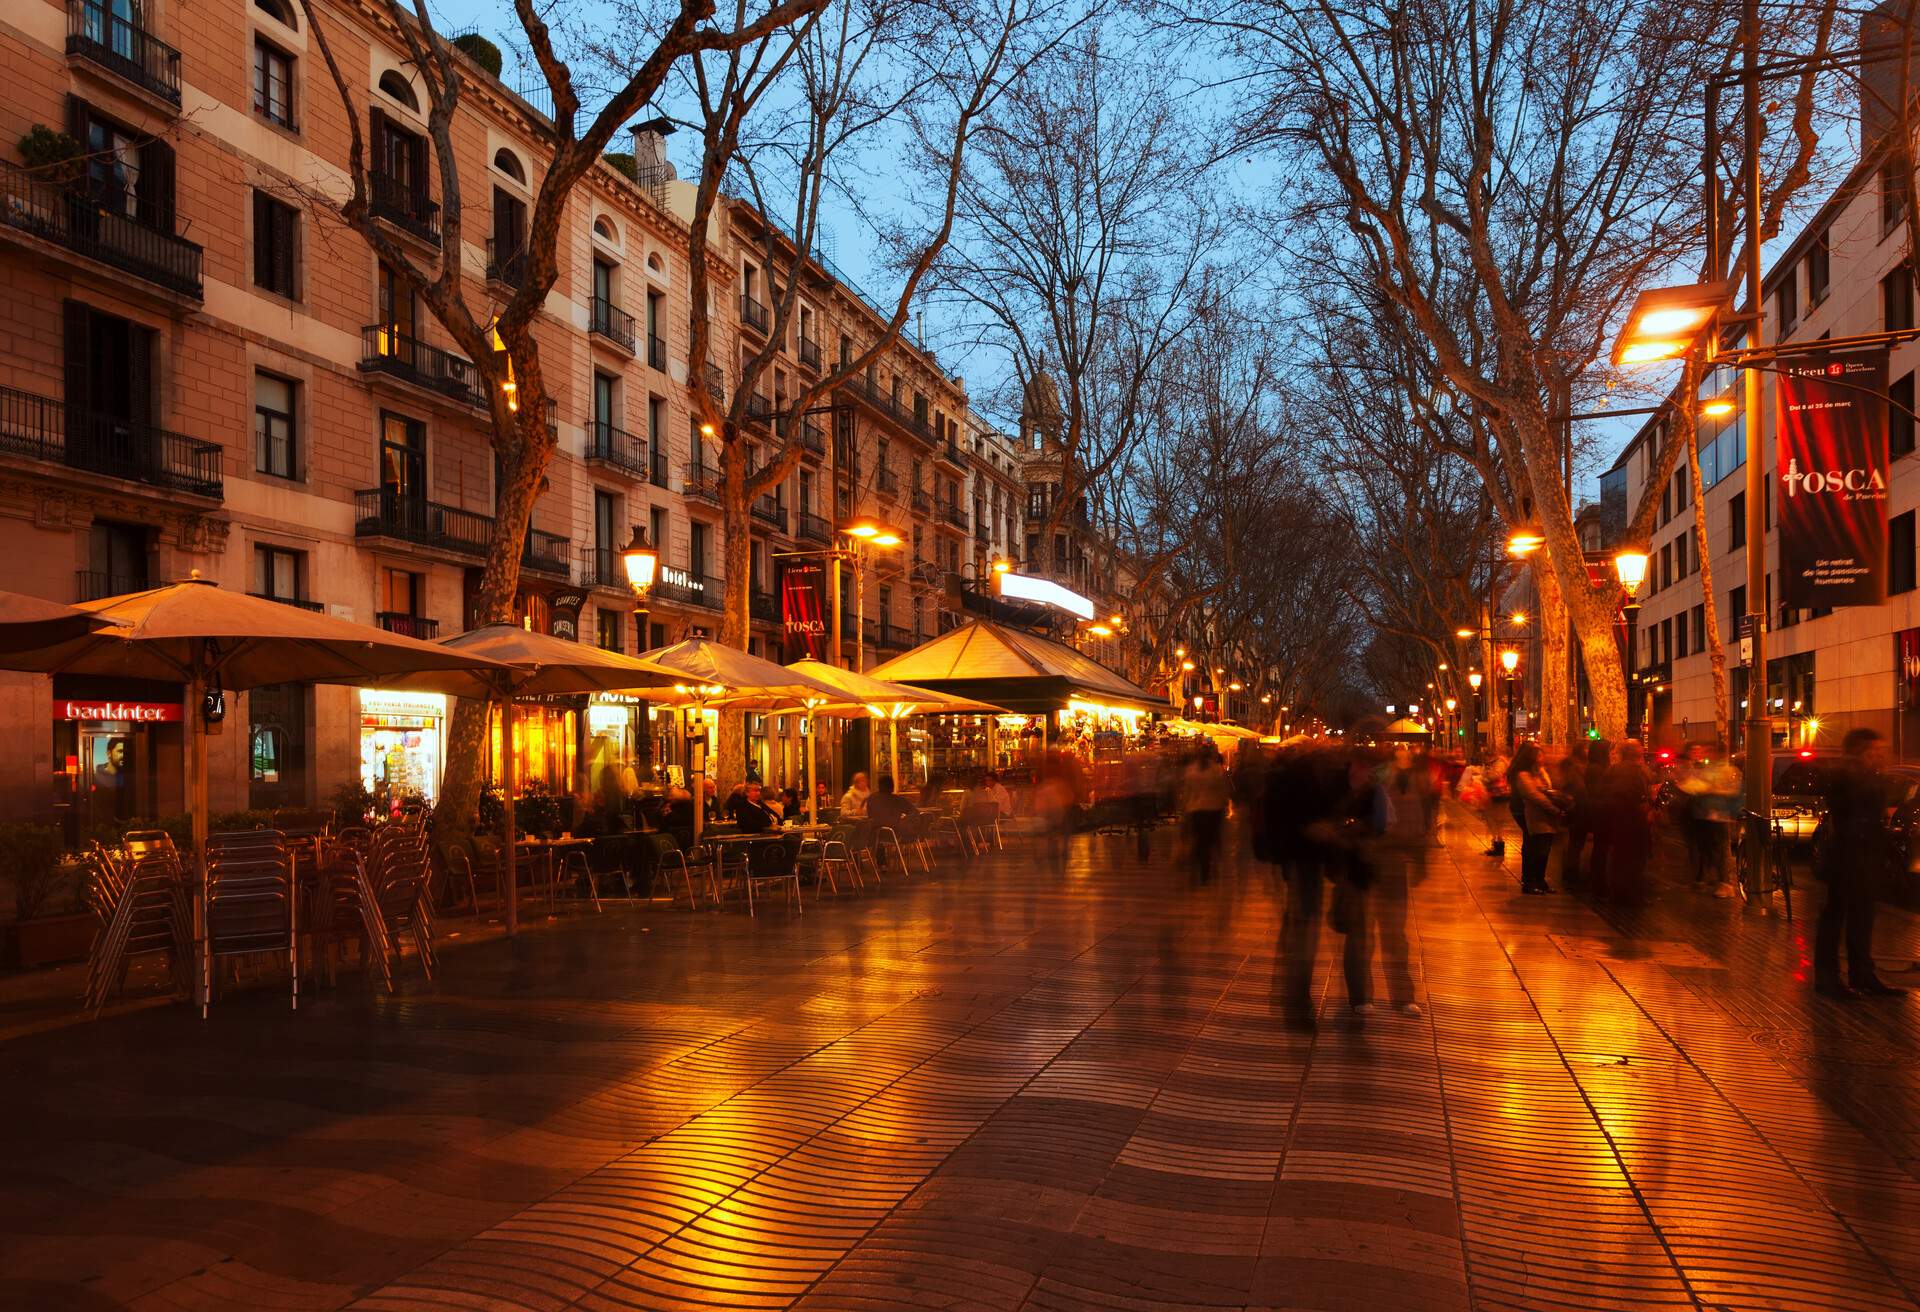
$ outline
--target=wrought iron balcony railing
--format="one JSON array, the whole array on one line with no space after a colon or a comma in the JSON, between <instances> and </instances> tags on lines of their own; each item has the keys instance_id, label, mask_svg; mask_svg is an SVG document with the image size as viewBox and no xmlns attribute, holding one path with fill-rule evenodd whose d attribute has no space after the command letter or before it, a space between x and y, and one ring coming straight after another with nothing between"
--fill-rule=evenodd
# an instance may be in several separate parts
<instances>
[{"instance_id":1,"label":"wrought iron balcony railing","mask_svg":"<svg viewBox=\"0 0 1920 1312\"><path fill-rule=\"evenodd\" d=\"M784 504L770 494L762 494L754 499L750 508L750 513L753 518L784 533L787 526L787 516Z\"/></svg>"},{"instance_id":2,"label":"wrought iron balcony railing","mask_svg":"<svg viewBox=\"0 0 1920 1312\"><path fill-rule=\"evenodd\" d=\"M255 593L248 594L258 599L271 601L312 612L320 612L324 610L324 604L316 600Z\"/></svg>"},{"instance_id":3,"label":"wrought iron balcony railing","mask_svg":"<svg viewBox=\"0 0 1920 1312\"><path fill-rule=\"evenodd\" d=\"M683 491L685 495L699 498L718 505L721 497L721 475L718 468L696 461L687 464L683 478Z\"/></svg>"},{"instance_id":4,"label":"wrought iron balcony railing","mask_svg":"<svg viewBox=\"0 0 1920 1312\"><path fill-rule=\"evenodd\" d=\"M438 620L403 612L376 612L375 619L380 628L399 635L422 640L432 640L438 637Z\"/></svg>"},{"instance_id":5,"label":"wrought iron balcony railing","mask_svg":"<svg viewBox=\"0 0 1920 1312\"><path fill-rule=\"evenodd\" d=\"M197 300L203 295L201 246L143 223L93 199L83 181L68 185L37 176L15 165L0 163L0 224Z\"/></svg>"},{"instance_id":6,"label":"wrought iron balcony railing","mask_svg":"<svg viewBox=\"0 0 1920 1312\"><path fill-rule=\"evenodd\" d=\"M152 585L146 577L126 573L83 569L76 571L75 601L84 603L146 590Z\"/></svg>"},{"instance_id":7,"label":"wrought iron balcony railing","mask_svg":"<svg viewBox=\"0 0 1920 1312\"><path fill-rule=\"evenodd\" d=\"M595 297L591 303L590 332L609 340L631 354L636 350L636 325L633 317L606 300Z\"/></svg>"},{"instance_id":8,"label":"wrought iron balcony railing","mask_svg":"<svg viewBox=\"0 0 1920 1312\"><path fill-rule=\"evenodd\" d=\"M61 401L13 388L0 388L0 451L199 496L222 499L224 493L220 446L149 425L66 405Z\"/></svg>"},{"instance_id":9,"label":"wrought iron balcony railing","mask_svg":"<svg viewBox=\"0 0 1920 1312\"><path fill-rule=\"evenodd\" d=\"M68 0L67 55L84 58L177 107L181 102L180 52L148 32L137 19L117 13L97 0Z\"/></svg>"},{"instance_id":10,"label":"wrought iron balcony railing","mask_svg":"<svg viewBox=\"0 0 1920 1312\"><path fill-rule=\"evenodd\" d=\"M798 356L802 364L816 372L820 369L821 361L821 353L819 343L803 336L799 339L798 348Z\"/></svg>"},{"instance_id":11,"label":"wrought iron balcony railing","mask_svg":"<svg viewBox=\"0 0 1920 1312\"><path fill-rule=\"evenodd\" d=\"M363 327L363 352L359 366L362 371L384 373L475 406L485 405L476 370L470 361L403 333L393 326L376 324Z\"/></svg>"},{"instance_id":12,"label":"wrought iron balcony railing","mask_svg":"<svg viewBox=\"0 0 1920 1312\"><path fill-rule=\"evenodd\" d=\"M638 479L646 480L650 477L651 465L648 458L648 444L644 439L603 421L596 421L589 426L585 458L590 461L603 462Z\"/></svg>"},{"instance_id":13,"label":"wrought iron balcony railing","mask_svg":"<svg viewBox=\"0 0 1920 1312\"><path fill-rule=\"evenodd\" d=\"M767 307L749 295L743 293L740 299L741 321L762 335L767 332L769 323L769 313Z\"/></svg>"},{"instance_id":14,"label":"wrought iron balcony railing","mask_svg":"<svg viewBox=\"0 0 1920 1312\"><path fill-rule=\"evenodd\" d=\"M424 190L380 170L373 170L369 176L369 201L372 214L433 245L440 245L440 206L425 194Z\"/></svg>"},{"instance_id":15,"label":"wrought iron balcony railing","mask_svg":"<svg viewBox=\"0 0 1920 1312\"><path fill-rule=\"evenodd\" d=\"M824 543L830 542L832 535L832 528L829 522L821 516L805 511L800 511L796 521L796 536L803 540Z\"/></svg>"},{"instance_id":16,"label":"wrought iron balcony railing","mask_svg":"<svg viewBox=\"0 0 1920 1312\"><path fill-rule=\"evenodd\" d=\"M666 344L662 338L650 334L647 338L647 353L648 363L651 368L664 372L667 368Z\"/></svg>"}]
</instances>

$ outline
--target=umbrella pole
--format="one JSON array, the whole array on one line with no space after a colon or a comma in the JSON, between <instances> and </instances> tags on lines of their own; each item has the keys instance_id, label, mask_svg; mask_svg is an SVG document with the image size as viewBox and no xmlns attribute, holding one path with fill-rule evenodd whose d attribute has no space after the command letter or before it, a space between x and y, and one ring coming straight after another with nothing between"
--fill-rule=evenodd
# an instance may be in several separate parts
<instances>
[{"instance_id":1,"label":"umbrella pole","mask_svg":"<svg viewBox=\"0 0 1920 1312\"><path fill-rule=\"evenodd\" d=\"M518 866L515 839L515 799L517 775L513 738L514 702L511 697L501 699L503 809L502 826L504 885L503 890L506 931L509 936L517 935L518 926Z\"/></svg>"},{"instance_id":2,"label":"umbrella pole","mask_svg":"<svg viewBox=\"0 0 1920 1312\"><path fill-rule=\"evenodd\" d=\"M203 1020L207 1017L210 1000L211 978L208 901L210 886L207 857L208 825L208 779L206 726L203 710L206 686L204 676L197 674L187 684L189 768L188 808L190 815L190 838L194 855L194 899L195 979Z\"/></svg>"},{"instance_id":3,"label":"umbrella pole","mask_svg":"<svg viewBox=\"0 0 1920 1312\"><path fill-rule=\"evenodd\" d=\"M700 734L700 741L697 753L699 768L689 770L690 791L692 795L692 845L697 848L701 842L704 826L704 790L707 741L704 706L698 703L687 711L688 723L684 736L689 751L689 767L693 766L695 754L692 738L692 726L697 723Z\"/></svg>"},{"instance_id":4,"label":"umbrella pole","mask_svg":"<svg viewBox=\"0 0 1920 1312\"><path fill-rule=\"evenodd\" d=\"M813 780L814 768L812 730L814 711L810 708L802 720L804 730L801 735L802 753L802 775L807 803L809 826L818 824L816 790Z\"/></svg>"},{"instance_id":5,"label":"umbrella pole","mask_svg":"<svg viewBox=\"0 0 1920 1312\"><path fill-rule=\"evenodd\" d=\"M898 718L889 717L889 752L891 769L896 781L896 789L902 789L909 781L900 769L898 759Z\"/></svg>"}]
</instances>

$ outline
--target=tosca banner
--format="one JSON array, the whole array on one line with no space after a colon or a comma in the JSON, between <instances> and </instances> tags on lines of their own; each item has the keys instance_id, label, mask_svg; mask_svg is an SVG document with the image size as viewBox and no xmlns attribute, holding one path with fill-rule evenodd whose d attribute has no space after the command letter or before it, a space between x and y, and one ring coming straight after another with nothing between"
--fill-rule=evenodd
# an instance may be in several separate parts
<instances>
[{"instance_id":1,"label":"tosca banner","mask_svg":"<svg viewBox=\"0 0 1920 1312\"><path fill-rule=\"evenodd\" d=\"M782 618L789 654L803 651L807 658L826 661L830 656L826 612L826 571L824 563L817 560L792 559L782 561L781 590Z\"/></svg>"},{"instance_id":2,"label":"tosca banner","mask_svg":"<svg viewBox=\"0 0 1920 1312\"><path fill-rule=\"evenodd\" d=\"M1797 608L1882 604L1886 599L1888 434L1887 405L1887 355L1884 351L1798 356L1780 364L1774 498L1780 526L1781 605Z\"/></svg>"}]
</instances>

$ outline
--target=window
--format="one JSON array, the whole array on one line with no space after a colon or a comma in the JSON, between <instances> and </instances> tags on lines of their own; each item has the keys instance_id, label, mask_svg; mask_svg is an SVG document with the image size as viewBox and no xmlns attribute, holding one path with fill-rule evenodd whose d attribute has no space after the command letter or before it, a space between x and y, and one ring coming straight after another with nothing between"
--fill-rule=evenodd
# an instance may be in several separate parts
<instances>
[{"instance_id":1,"label":"window","mask_svg":"<svg viewBox=\"0 0 1920 1312\"><path fill-rule=\"evenodd\" d=\"M503 174L524 186L527 182L526 171L517 156L510 150L503 147L496 152L493 161L494 167Z\"/></svg>"},{"instance_id":2,"label":"window","mask_svg":"<svg viewBox=\"0 0 1920 1312\"><path fill-rule=\"evenodd\" d=\"M1671 617L1661 620L1659 648L1662 660L1670 663L1673 658L1672 619Z\"/></svg>"},{"instance_id":3,"label":"window","mask_svg":"<svg viewBox=\"0 0 1920 1312\"><path fill-rule=\"evenodd\" d=\"M289 380L259 371L255 383L256 471L291 480L298 477L295 408L295 384Z\"/></svg>"},{"instance_id":4,"label":"window","mask_svg":"<svg viewBox=\"0 0 1920 1312\"><path fill-rule=\"evenodd\" d=\"M623 617L619 611L605 608L597 608L597 645L603 649L613 651L623 651Z\"/></svg>"},{"instance_id":5,"label":"window","mask_svg":"<svg viewBox=\"0 0 1920 1312\"><path fill-rule=\"evenodd\" d=\"M1810 310L1825 300L1829 289L1829 233L1824 229L1815 239L1806 259L1807 273L1807 305Z\"/></svg>"},{"instance_id":6,"label":"window","mask_svg":"<svg viewBox=\"0 0 1920 1312\"><path fill-rule=\"evenodd\" d=\"M405 76L398 71L390 69L381 75L377 84L379 90L397 103L416 113L419 109L419 100Z\"/></svg>"},{"instance_id":7,"label":"window","mask_svg":"<svg viewBox=\"0 0 1920 1312\"><path fill-rule=\"evenodd\" d=\"M1684 613L1676 617L1677 621L1675 635L1675 648L1674 655L1676 659L1683 658L1689 654L1687 617Z\"/></svg>"},{"instance_id":8,"label":"window","mask_svg":"<svg viewBox=\"0 0 1920 1312\"><path fill-rule=\"evenodd\" d=\"M699 521L691 521L690 528L688 561L690 573L697 579L703 580L707 573L707 564L709 556L709 525Z\"/></svg>"},{"instance_id":9,"label":"window","mask_svg":"<svg viewBox=\"0 0 1920 1312\"><path fill-rule=\"evenodd\" d=\"M1888 520L1888 593L1901 593L1914 590L1916 583L1916 557L1915 512L1909 511Z\"/></svg>"},{"instance_id":10,"label":"window","mask_svg":"<svg viewBox=\"0 0 1920 1312\"><path fill-rule=\"evenodd\" d=\"M296 297L297 237L298 211L257 189L253 194L253 219L254 281L256 286L288 298Z\"/></svg>"},{"instance_id":11,"label":"window","mask_svg":"<svg viewBox=\"0 0 1920 1312\"><path fill-rule=\"evenodd\" d=\"M257 596L284 601L303 600L304 552L263 544L256 544L254 550L254 588Z\"/></svg>"},{"instance_id":12,"label":"window","mask_svg":"<svg viewBox=\"0 0 1920 1312\"><path fill-rule=\"evenodd\" d=\"M423 575L405 570L387 568L382 570L382 599L385 613L417 617L421 615L425 591Z\"/></svg>"},{"instance_id":13,"label":"window","mask_svg":"<svg viewBox=\"0 0 1920 1312\"><path fill-rule=\"evenodd\" d=\"M649 542L657 553L663 554L667 551L668 513L664 508L656 506L649 509Z\"/></svg>"},{"instance_id":14,"label":"window","mask_svg":"<svg viewBox=\"0 0 1920 1312\"><path fill-rule=\"evenodd\" d=\"M1915 448L1915 376L1910 372L1893 382L1889 388L1889 451L1893 459L1911 453Z\"/></svg>"},{"instance_id":15,"label":"window","mask_svg":"<svg viewBox=\"0 0 1920 1312\"><path fill-rule=\"evenodd\" d=\"M254 0L254 7L289 29L298 31L297 19L288 0Z\"/></svg>"},{"instance_id":16,"label":"window","mask_svg":"<svg viewBox=\"0 0 1920 1312\"><path fill-rule=\"evenodd\" d=\"M1903 263L1886 275L1881 282L1883 310L1883 330L1889 332L1905 331L1913 326L1913 293L1910 273Z\"/></svg>"},{"instance_id":17,"label":"window","mask_svg":"<svg viewBox=\"0 0 1920 1312\"><path fill-rule=\"evenodd\" d=\"M1739 625L1739 620L1748 614L1746 589L1743 585L1731 589L1729 593L1728 608L1728 615L1737 631Z\"/></svg>"},{"instance_id":18,"label":"window","mask_svg":"<svg viewBox=\"0 0 1920 1312\"><path fill-rule=\"evenodd\" d=\"M255 113L283 127L293 128L293 57L264 39L256 38L254 48L253 81L253 105Z\"/></svg>"},{"instance_id":19,"label":"window","mask_svg":"<svg viewBox=\"0 0 1920 1312\"><path fill-rule=\"evenodd\" d=\"M157 231L172 233L175 229L175 154L166 142L107 118L83 100L70 98L70 133L85 146L87 163L83 182L88 202L99 209Z\"/></svg>"},{"instance_id":20,"label":"window","mask_svg":"<svg viewBox=\"0 0 1920 1312\"><path fill-rule=\"evenodd\" d=\"M1671 585L1673 577L1672 566L1672 544L1668 543L1661 548L1659 572L1660 578L1660 586L1663 590Z\"/></svg>"},{"instance_id":21,"label":"window","mask_svg":"<svg viewBox=\"0 0 1920 1312\"><path fill-rule=\"evenodd\" d=\"M596 237L611 244L618 244L617 229L610 219L604 216L598 216L594 221L592 230Z\"/></svg>"},{"instance_id":22,"label":"window","mask_svg":"<svg viewBox=\"0 0 1920 1312\"><path fill-rule=\"evenodd\" d=\"M380 321L390 341L383 344L383 353L395 353L404 343L403 339L415 338L417 330L417 304L413 289L397 271L383 262L378 268L378 294Z\"/></svg>"},{"instance_id":23,"label":"window","mask_svg":"<svg viewBox=\"0 0 1920 1312\"><path fill-rule=\"evenodd\" d=\"M1693 639L1693 646L1696 651L1705 651L1707 646L1704 602L1696 605L1691 609L1690 617Z\"/></svg>"},{"instance_id":24,"label":"window","mask_svg":"<svg viewBox=\"0 0 1920 1312\"><path fill-rule=\"evenodd\" d=\"M1744 491L1733 495L1729 502L1729 525L1730 529L1729 550L1742 548L1746 544L1747 536L1746 509Z\"/></svg>"},{"instance_id":25,"label":"window","mask_svg":"<svg viewBox=\"0 0 1920 1312\"><path fill-rule=\"evenodd\" d=\"M523 275L524 261L522 254L525 246L527 207L524 201L497 187L493 191L492 214L492 235L489 256L489 277L517 284Z\"/></svg>"},{"instance_id":26,"label":"window","mask_svg":"<svg viewBox=\"0 0 1920 1312\"><path fill-rule=\"evenodd\" d=\"M1775 294L1778 323L1775 337L1783 337L1796 326L1799 308L1798 285L1798 266L1788 264L1783 271L1778 283Z\"/></svg>"}]
</instances>

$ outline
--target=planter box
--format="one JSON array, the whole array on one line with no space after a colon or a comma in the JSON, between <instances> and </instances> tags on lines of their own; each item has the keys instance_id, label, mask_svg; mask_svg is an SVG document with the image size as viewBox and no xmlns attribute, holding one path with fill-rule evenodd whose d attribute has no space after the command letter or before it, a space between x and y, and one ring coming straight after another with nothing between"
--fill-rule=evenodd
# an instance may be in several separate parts
<instances>
[{"instance_id":1,"label":"planter box","mask_svg":"<svg viewBox=\"0 0 1920 1312\"><path fill-rule=\"evenodd\" d=\"M84 959L89 954L99 923L91 913L79 913L12 923L4 928L8 951L0 948L0 956L18 968L29 968Z\"/></svg>"}]
</instances>

